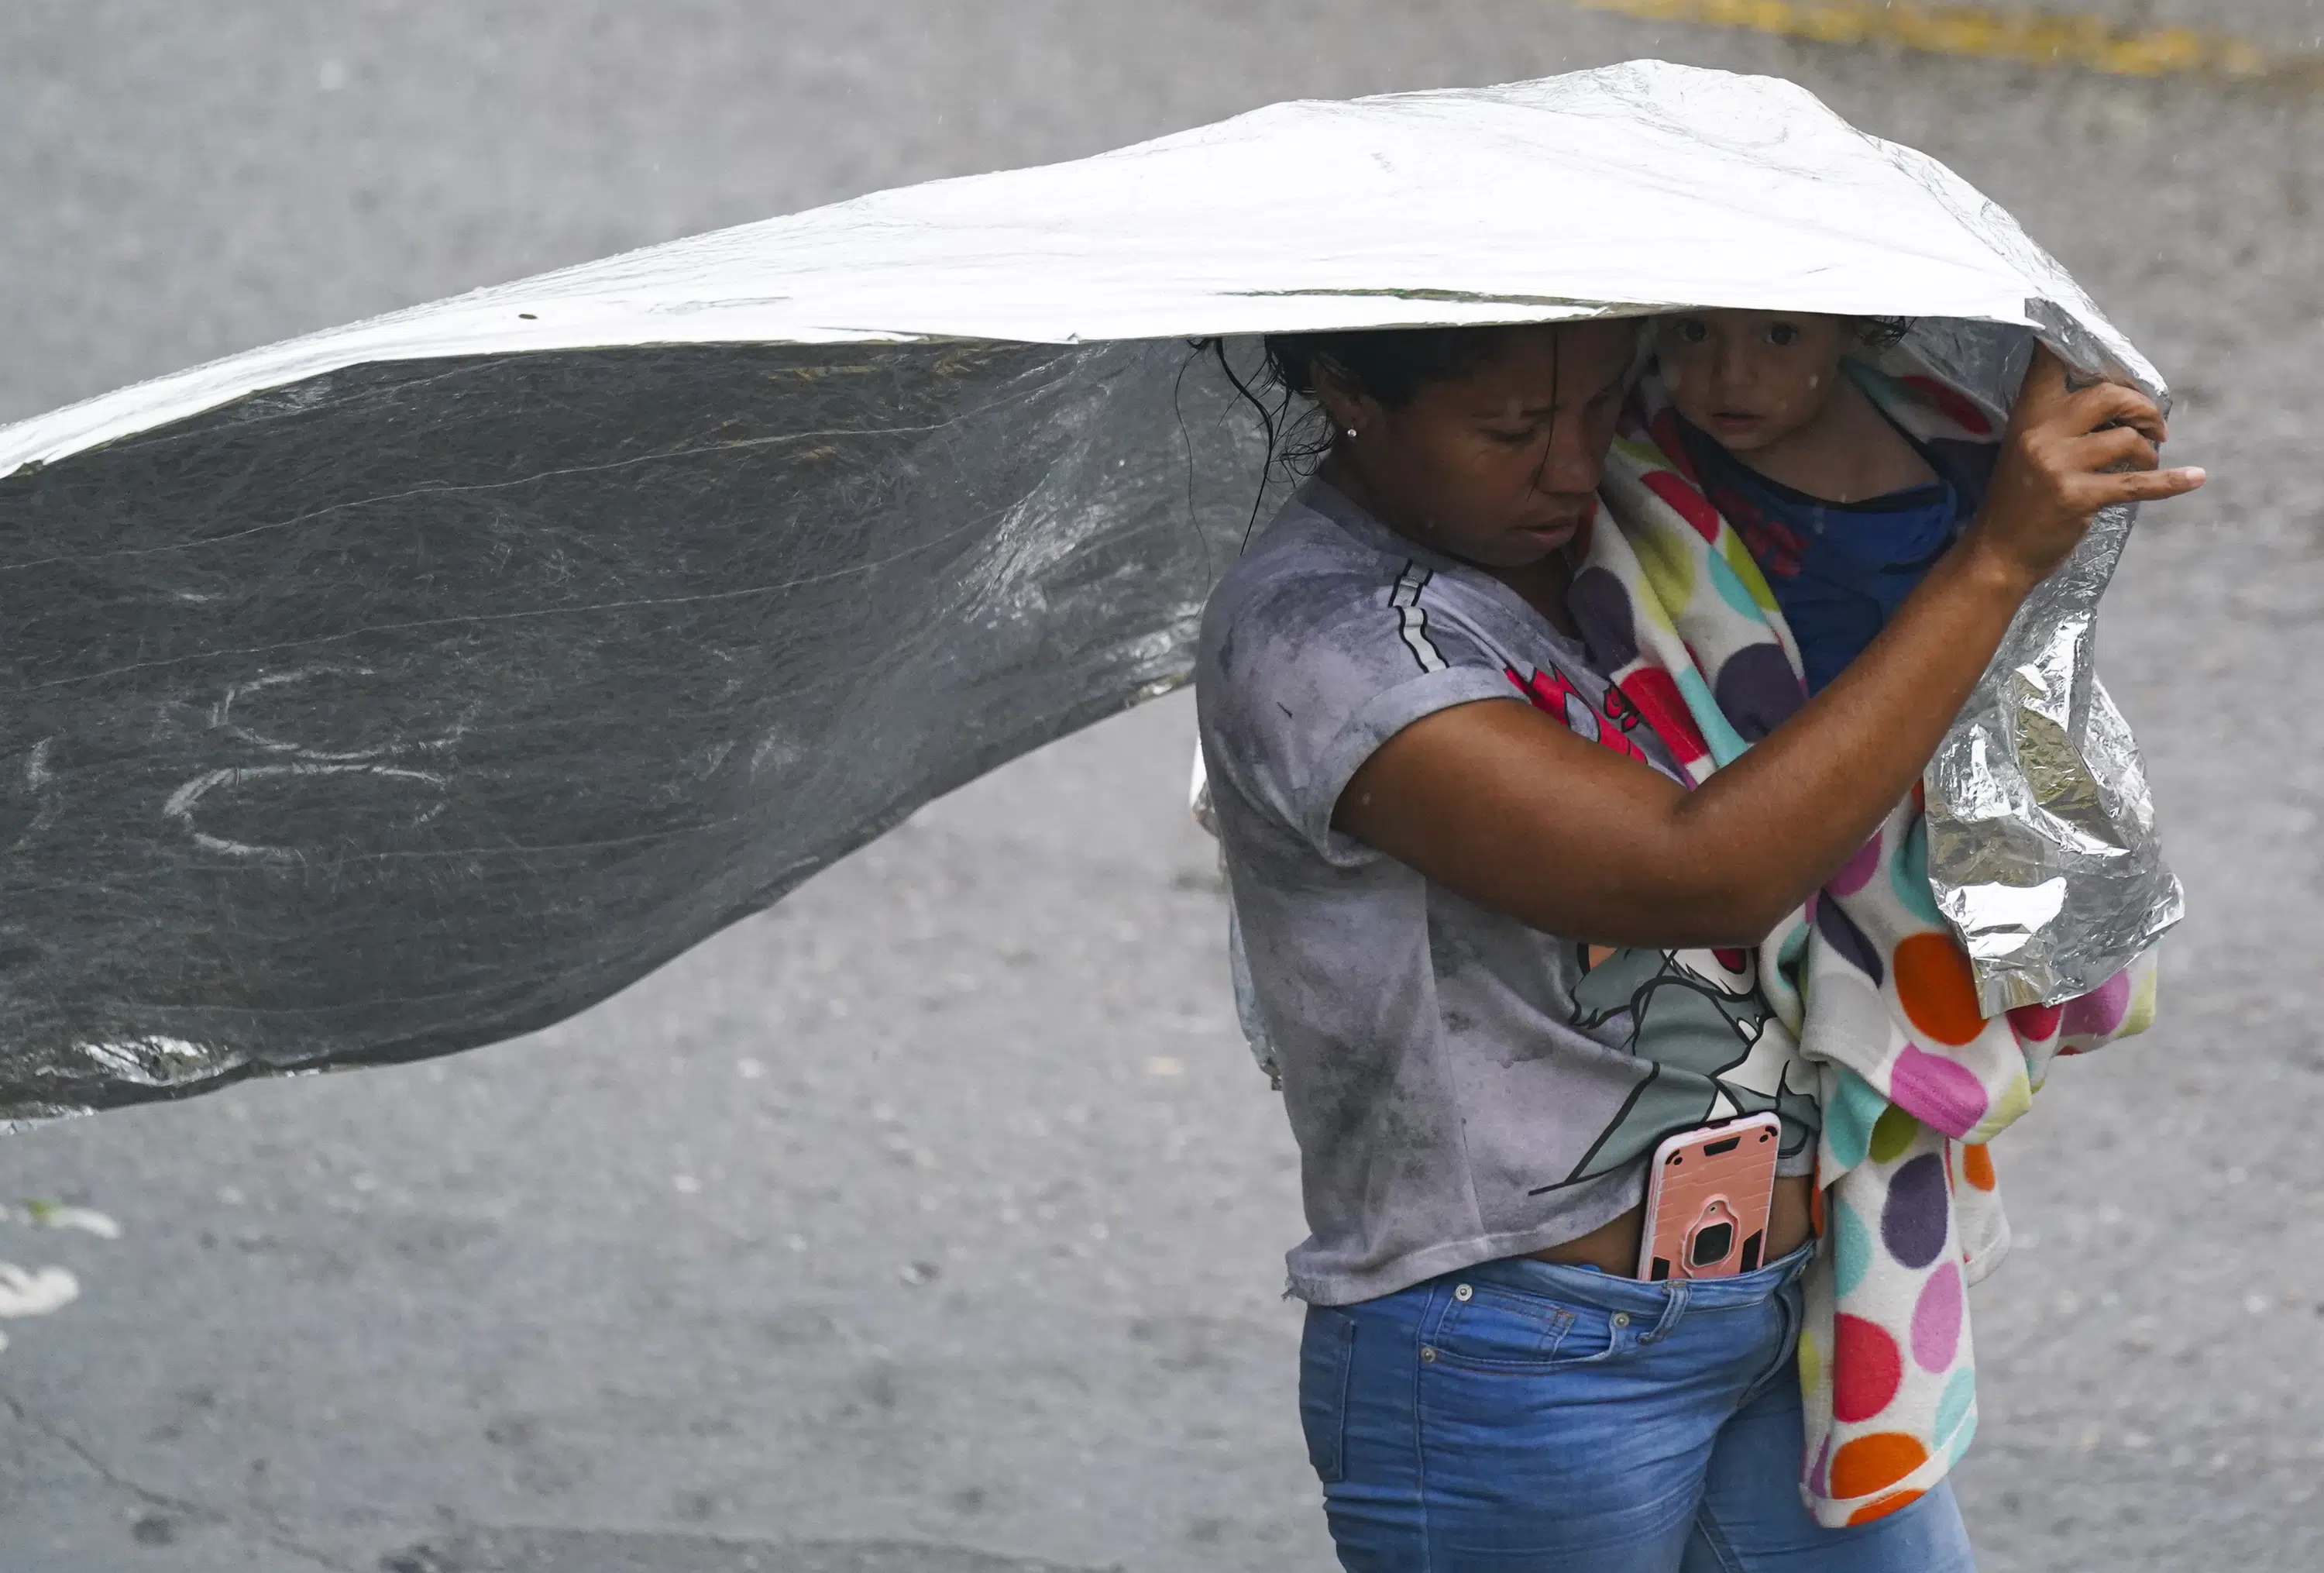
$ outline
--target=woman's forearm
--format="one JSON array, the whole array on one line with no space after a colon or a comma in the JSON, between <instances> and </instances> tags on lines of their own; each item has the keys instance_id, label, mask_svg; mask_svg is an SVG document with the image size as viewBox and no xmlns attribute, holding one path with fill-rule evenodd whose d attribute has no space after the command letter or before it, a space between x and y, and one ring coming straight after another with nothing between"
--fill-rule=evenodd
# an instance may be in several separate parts
<instances>
[{"instance_id":1,"label":"woman's forearm","mask_svg":"<svg viewBox=\"0 0 2324 1573\"><path fill-rule=\"evenodd\" d=\"M1915 781L1997 649L2017 606L2031 588L2018 569L1972 535L1939 562L1869 648L1801 712L1671 809L1674 859L1706 871L1702 917L1731 935L1762 937L1860 847Z\"/></svg>"}]
</instances>

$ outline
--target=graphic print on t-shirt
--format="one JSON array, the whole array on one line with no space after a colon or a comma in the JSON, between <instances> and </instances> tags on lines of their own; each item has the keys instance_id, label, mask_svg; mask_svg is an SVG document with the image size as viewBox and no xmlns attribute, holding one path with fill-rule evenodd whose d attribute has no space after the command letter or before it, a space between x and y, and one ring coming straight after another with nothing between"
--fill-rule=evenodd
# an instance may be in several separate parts
<instances>
[{"instance_id":1,"label":"graphic print on t-shirt","mask_svg":"<svg viewBox=\"0 0 2324 1573\"><path fill-rule=\"evenodd\" d=\"M1582 1030L1628 1026L1622 1046L1644 1063L1642 1078L1615 1118L1601 1131L1571 1173L1531 1190L1535 1196L1616 1170L1648 1152L1664 1136L1729 1117L1773 1110L1783 1117L1783 1155L1802 1152L1820 1124L1812 1087L1787 1085L1785 1073L1805 1074L1779 1041L1766 1033L1770 1013L1759 991L1756 951L1727 948L1664 949L1576 946L1579 978L1572 990L1572 1023Z\"/></svg>"},{"instance_id":2,"label":"graphic print on t-shirt","mask_svg":"<svg viewBox=\"0 0 2324 1573\"><path fill-rule=\"evenodd\" d=\"M1812 1087L1784 1086L1785 1069L1794 1062L1780 1031L1768 1034L1769 1011L1759 991L1757 953L1742 949L1635 949L1577 945L1571 949L1574 978L1563 1014L1578 1032L1633 1056L1637 1070L1628 1095L1601 1128L1588 1135L1581 1160L1563 1175L1542 1174L1526 1194L1536 1197L1613 1172L1646 1155L1665 1135L1737 1115L1772 1110L1784 1117L1783 1155L1804 1153L1820 1123ZM1437 590L1435 574L1409 558L1399 565L1386 599L1394 643L1424 674L1443 671L1454 663L1446 653L1485 656L1523 699L1579 736L1681 780L1649 754L1644 743L1661 727L1619 684L1590 685L1525 649ZM1663 698L1666 709L1683 716L1684 701L1674 688Z\"/></svg>"},{"instance_id":3,"label":"graphic print on t-shirt","mask_svg":"<svg viewBox=\"0 0 2324 1573\"><path fill-rule=\"evenodd\" d=\"M1644 763L1648 757L1628 734L1642 723L1642 715L1618 686L1608 686L1602 712L1592 708L1584 694L1561 671L1534 667L1527 677L1512 666L1504 668L1505 674L1536 708L1560 721L1577 735Z\"/></svg>"}]
</instances>

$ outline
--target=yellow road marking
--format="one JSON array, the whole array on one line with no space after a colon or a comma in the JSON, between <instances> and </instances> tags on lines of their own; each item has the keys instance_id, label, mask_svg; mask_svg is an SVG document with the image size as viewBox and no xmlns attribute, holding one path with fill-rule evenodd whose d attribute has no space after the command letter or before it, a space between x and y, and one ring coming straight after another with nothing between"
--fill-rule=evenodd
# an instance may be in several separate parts
<instances>
[{"instance_id":1,"label":"yellow road marking","mask_svg":"<svg viewBox=\"0 0 2324 1573\"><path fill-rule=\"evenodd\" d=\"M2137 77L2192 74L2246 80L2285 80L2324 88L2324 55L2313 51L2272 51L2246 40L2181 27L2126 30L2094 15L2003 11L1967 5L1881 4L1878 0L1572 0L1578 7L1645 20L1696 23L1840 44L1886 43L1929 53L2043 66L2068 66L2107 74Z\"/></svg>"}]
</instances>

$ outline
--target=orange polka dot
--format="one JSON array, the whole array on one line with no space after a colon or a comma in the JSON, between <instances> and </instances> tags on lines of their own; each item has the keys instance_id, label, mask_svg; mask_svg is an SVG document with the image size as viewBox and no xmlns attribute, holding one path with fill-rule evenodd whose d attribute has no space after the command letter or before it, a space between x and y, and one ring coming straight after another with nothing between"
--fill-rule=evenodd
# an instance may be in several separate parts
<instances>
[{"instance_id":1,"label":"orange polka dot","mask_svg":"<svg viewBox=\"0 0 2324 1573\"><path fill-rule=\"evenodd\" d=\"M1962 1169L1965 1178L1978 1189L1987 1191L1994 1189L1997 1183L1996 1170L1987 1145L1981 1143L1963 1146L1961 1150Z\"/></svg>"},{"instance_id":2,"label":"orange polka dot","mask_svg":"<svg viewBox=\"0 0 2324 1573\"><path fill-rule=\"evenodd\" d=\"M1895 1485L1927 1461L1927 1451L1916 1439L1900 1432L1879 1432L1857 1439L1842 1447L1833 1457L1830 1471L1831 1495L1837 1500L1868 1496Z\"/></svg>"},{"instance_id":3,"label":"orange polka dot","mask_svg":"<svg viewBox=\"0 0 2324 1573\"><path fill-rule=\"evenodd\" d=\"M1949 937L1935 932L1912 935L1896 947L1893 958L1893 976L1897 995L1914 1026L1927 1038L1950 1046L1966 1045L1984 1030L1969 960Z\"/></svg>"},{"instance_id":4,"label":"orange polka dot","mask_svg":"<svg viewBox=\"0 0 2324 1573\"><path fill-rule=\"evenodd\" d=\"M1918 1491L1906 1491L1887 1495L1856 1511L1847 1522L1851 1526L1870 1522L1900 1511L1920 1498L1923 1494Z\"/></svg>"}]
</instances>

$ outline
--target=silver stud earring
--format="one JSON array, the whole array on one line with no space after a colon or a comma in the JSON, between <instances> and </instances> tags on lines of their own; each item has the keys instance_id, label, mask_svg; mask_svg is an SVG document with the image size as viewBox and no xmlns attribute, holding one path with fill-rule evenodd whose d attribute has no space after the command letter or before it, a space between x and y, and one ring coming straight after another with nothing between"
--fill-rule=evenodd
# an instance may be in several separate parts
<instances>
[{"instance_id":1,"label":"silver stud earring","mask_svg":"<svg viewBox=\"0 0 2324 1573\"><path fill-rule=\"evenodd\" d=\"M1345 435L1351 441L1358 439L1358 430L1352 426L1346 429Z\"/></svg>"}]
</instances>

